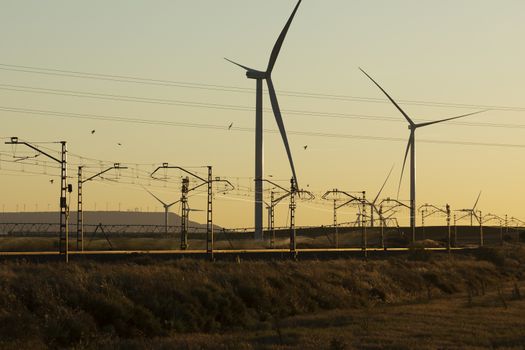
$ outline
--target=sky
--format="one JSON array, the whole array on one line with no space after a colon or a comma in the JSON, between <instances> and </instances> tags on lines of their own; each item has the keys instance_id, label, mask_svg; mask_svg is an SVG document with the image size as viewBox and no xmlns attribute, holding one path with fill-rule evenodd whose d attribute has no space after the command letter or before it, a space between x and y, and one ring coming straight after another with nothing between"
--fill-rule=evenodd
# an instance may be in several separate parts
<instances>
[{"instance_id":1,"label":"sky","mask_svg":"<svg viewBox=\"0 0 525 350\"><path fill-rule=\"evenodd\" d=\"M226 193L222 183L215 186L214 222L225 227L253 227L253 202L255 81L246 79L245 72L223 60L224 56L256 69L265 69L274 43L296 2L287 0L163 1L1 1L2 54L0 61L0 136L4 142L13 135L58 155L58 141L67 140L70 182L76 187L76 167L82 164L88 177L118 162L129 168L84 184L84 210L124 210L161 211L161 206L142 186L169 202L179 199L181 171L174 169L158 172L165 181L149 179L149 174L164 162L185 168L198 175L205 175L207 165L213 166L213 175L232 182L237 190ZM452 209L470 208L481 190L478 208L484 212L525 218L521 201L523 195L525 105L523 101L525 48L521 43L525 30L523 1L447 0L433 1L399 0L393 1L303 0L291 26L272 74L289 138L300 187L315 193L316 201L299 200L296 225L331 225L333 202L319 199L327 190L366 191L369 198L375 197L391 167L395 168L380 197L396 197L408 132L406 120L357 67L362 67L386 89L415 121L434 120L486 109L484 113L453 122L418 129L416 136L417 204L451 205ZM23 160L36 154L22 145L15 147L1 143L0 148L0 203L3 211L42 211L58 209L58 171L54 163L43 156ZM265 109L264 166L266 177L287 188L291 172L272 112ZM283 201L277 208L276 226L287 226L287 201ZM340 222L356 220L356 207L341 208L338 214ZM205 196L197 190L190 199L191 208L204 208ZM401 186L399 199L409 199L408 167ZM445 224L442 215L425 219L427 224ZM204 212L192 212L191 220L204 221ZM398 219L406 224L408 212L400 210ZM71 210L76 210L76 189L71 195ZM263 106L271 108L266 93Z\"/></svg>"}]
</instances>

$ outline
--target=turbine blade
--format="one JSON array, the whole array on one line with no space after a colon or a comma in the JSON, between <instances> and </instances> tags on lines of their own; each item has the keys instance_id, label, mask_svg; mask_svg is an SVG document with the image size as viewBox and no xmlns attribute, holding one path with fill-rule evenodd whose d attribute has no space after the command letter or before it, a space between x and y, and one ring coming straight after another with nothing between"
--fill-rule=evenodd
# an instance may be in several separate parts
<instances>
[{"instance_id":1,"label":"turbine blade","mask_svg":"<svg viewBox=\"0 0 525 350\"><path fill-rule=\"evenodd\" d=\"M144 188L148 193L156 199L162 204L165 206L166 206L166 203L161 200L161 199L156 196L151 192L148 189Z\"/></svg>"},{"instance_id":2,"label":"turbine blade","mask_svg":"<svg viewBox=\"0 0 525 350\"><path fill-rule=\"evenodd\" d=\"M285 38L288 30L291 24L297 10L302 0L299 0L294 9L291 15L286 23L277 40L272 50L269 61L267 69L267 73L271 73L273 69L281 48Z\"/></svg>"},{"instance_id":3,"label":"turbine blade","mask_svg":"<svg viewBox=\"0 0 525 350\"><path fill-rule=\"evenodd\" d=\"M181 201L179 200L175 201L171 203L165 205L168 207L168 208Z\"/></svg>"},{"instance_id":4,"label":"turbine blade","mask_svg":"<svg viewBox=\"0 0 525 350\"><path fill-rule=\"evenodd\" d=\"M273 84L271 78L266 78L267 82L271 104L274 113L275 119L277 124L287 153L296 187L299 188L298 182L292 157L291 152L288 141L284 124L279 107L277 98Z\"/></svg>"},{"instance_id":5,"label":"turbine blade","mask_svg":"<svg viewBox=\"0 0 525 350\"><path fill-rule=\"evenodd\" d=\"M421 127L435 124L443 122L461 118L477 114L482 113L487 111L489 110L480 110L482 111L471 112L473 113L464 114L459 116L448 118L440 120L422 123L417 124L414 126L418 127Z\"/></svg>"},{"instance_id":6,"label":"turbine blade","mask_svg":"<svg viewBox=\"0 0 525 350\"><path fill-rule=\"evenodd\" d=\"M392 166L385 180L376 196L372 203L375 208L375 204L381 193L389 178L394 168L394 166Z\"/></svg>"},{"instance_id":7,"label":"turbine blade","mask_svg":"<svg viewBox=\"0 0 525 350\"><path fill-rule=\"evenodd\" d=\"M376 86L380 89L395 106L401 113L403 115L410 125L414 126L415 124L411 119L404 111L382 87L368 74L361 68L359 68Z\"/></svg>"},{"instance_id":8,"label":"turbine blade","mask_svg":"<svg viewBox=\"0 0 525 350\"><path fill-rule=\"evenodd\" d=\"M480 191L476 200L472 209L474 211L476 207L480 197L481 193L481 191Z\"/></svg>"},{"instance_id":9,"label":"turbine blade","mask_svg":"<svg viewBox=\"0 0 525 350\"><path fill-rule=\"evenodd\" d=\"M398 187L397 198L399 198L399 194L402 180L404 171L404 169L408 155L408 153L410 149L414 135L414 131L412 130L410 134L410 136L407 145L404 158L402 167L401 174Z\"/></svg>"},{"instance_id":10,"label":"turbine blade","mask_svg":"<svg viewBox=\"0 0 525 350\"><path fill-rule=\"evenodd\" d=\"M240 64L227 58L223 58L227 61L244 69L248 71L252 71L254 70L246 66Z\"/></svg>"}]
</instances>

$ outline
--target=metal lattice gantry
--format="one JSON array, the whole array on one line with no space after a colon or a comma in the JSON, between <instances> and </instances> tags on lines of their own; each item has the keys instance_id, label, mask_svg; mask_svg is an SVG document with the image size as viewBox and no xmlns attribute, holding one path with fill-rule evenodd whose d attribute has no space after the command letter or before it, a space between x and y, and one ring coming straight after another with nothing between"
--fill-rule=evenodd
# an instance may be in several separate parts
<instances>
[{"instance_id":1,"label":"metal lattice gantry","mask_svg":"<svg viewBox=\"0 0 525 350\"><path fill-rule=\"evenodd\" d=\"M335 248L339 248L339 238L338 229L337 214L337 210L343 207L356 203L360 205L364 205L364 198L366 198L366 191L344 191L336 189L326 191L320 199L327 200L333 200L333 222L334 232L333 243ZM340 195L346 197L346 200L342 204L338 204L339 199ZM361 222L364 218L361 211L360 216L357 222ZM365 242L365 238L366 232L364 232L362 239L363 247ZM362 194L362 197L357 196L353 195L358 193ZM364 229L365 225L359 224Z\"/></svg>"},{"instance_id":2,"label":"metal lattice gantry","mask_svg":"<svg viewBox=\"0 0 525 350\"><path fill-rule=\"evenodd\" d=\"M9 141L5 142L5 144L18 145L24 145L57 162L60 164L60 195L59 199L60 215L59 226L60 224L59 239L59 253L65 255L65 261L69 262L69 231L68 226L69 212L69 208L67 200L67 194L72 192L71 186L67 184L67 148L66 141L60 141L61 147L61 154L60 159L55 157L47 152L35 146L29 142L22 141L17 137L11 137Z\"/></svg>"},{"instance_id":3,"label":"metal lattice gantry","mask_svg":"<svg viewBox=\"0 0 525 350\"><path fill-rule=\"evenodd\" d=\"M438 213L444 214L446 215L447 237L447 249L450 253L450 251L452 244L451 225L450 227L451 219L451 209L448 203L444 207L440 207L430 204L426 203L417 209L421 214L422 222L422 226L424 229L424 219Z\"/></svg>"},{"instance_id":4,"label":"metal lattice gantry","mask_svg":"<svg viewBox=\"0 0 525 350\"><path fill-rule=\"evenodd\" d=\"M315 199L314 194L309 191L297 188L295 178L291 178L290 183L290 188L289 190L268 179L263 179L263 181L268 183L281 191L277 192L270 190L270 201L267 205L268 213L268 230L270 233L270 247L274 249L275 241L275 208L280 202L286 198L290 197L289 208L290 225L289 223L290 238L289 247L292 257L295 258L297 245L296 240L295 211L297 207L296 200L296 196L307 195L306 199L311 200ZM274 197L278 193L284 193L276 198Z\"/></svg>"},{"instance_id":5,"label":"metal lattice gantry","mask_svg":"<svg viewBox=\"0 0 525 350\"><path fill-rule=\"evenodd\" d=\"M83 207L83 184L101 176L102 175L112 170L116 170L127 169L127 167L121 166L120 163L114 163L113 166L107 168L83 180L83 166L78 166L77 178L77 226L76 249L84 252L84 230Z\"/></svg>"},{"instance_id":6,"label":"metal lattice gantry","mask_svg":"<svg viewBox=\"0 0 525 350\"><path fill-rule=\"evenodd\" d=\"M181 236L181 240L180 249L185 251L188 247L188 225L189 221L188 216L190 211L195 209L190 209L188 203L188 194L192 191L196 190L206 185L207 189L206 224L207 228L206 241L207 251L213 259L214 228L213 225L213 184L220 182L225 183L228 187L223 191L230 191L236 189L229 180L224 180L219 177L213 179L212 166L206 166L207 170L207 179L204 178L198 175L194 172L180 166L173 166L166 162L154 170L150 175L153 178L157 180L164 180L155 176L158 171L162 169L166 170L171 169L177 169L197 180L199 182L194 186L190 188L190 178L186 176L182 178L181 195L179 202L181 202L181 228L180 232Z\"/></svg>"}]
</instances>

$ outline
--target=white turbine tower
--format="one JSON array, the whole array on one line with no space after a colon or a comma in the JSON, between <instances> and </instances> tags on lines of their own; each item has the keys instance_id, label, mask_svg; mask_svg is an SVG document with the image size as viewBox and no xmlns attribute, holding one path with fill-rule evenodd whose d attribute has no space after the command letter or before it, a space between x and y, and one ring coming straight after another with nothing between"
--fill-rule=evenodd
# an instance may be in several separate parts
<instances>
[{"instance_id":1,"label":"white turbine tower","mask_svg":"<svg viewBox=\"0 0 525 350\"><path fill-rule=\"evenodd\" d=\"M364 70L359 68L386 96L405 118L409 124L408 127L410 131L410 135L405 153L398 190L398 196L404 169L408 154L410 150L410 225L412 233L412 241L415 242L416 214L416 201L415 184L416 180L415 165L415 133L416 129L422 127L444 122L484 112L486 110L461 115L454 117L433 121L421 123L414 123L413 121L382 87L369 75Z\"/></svg>"},{"instance_id":2,"label":"white turbine tower","mask_svg":"<svg viewBox=\"0 0 525 350\"><path fill-rule=\"evenodd\" d=\"M262 105L263 85L263 80L266 80L267 84L272 108L287 154L291 168L296 188L297 188L297 179L294 165L285 129L276 94L271 77L271 74L290 25L302 0L299 0L278 38L271 53L268 65L265 71L256 70L227 59L226 60L246 70L246 74L247 78L256 80L256 100L255 143L255 237L262 240L263 232L263 109Z\"/></svg>"},{"instance_id":3,"label":"white turbine tower","mask_svg":"<svg viewBox=\"0 0 525 350\"><path fill-rule=\"evenodd\" d=\"M175 204L179 202L179 200L171 203L166 203L156 196L151 192L145 188L144 188L147 192L163 205L165 213L165 221L164 219L165 225L165 235L168 235L168 222L169 208Z\"/></svg>"}]
</instances>

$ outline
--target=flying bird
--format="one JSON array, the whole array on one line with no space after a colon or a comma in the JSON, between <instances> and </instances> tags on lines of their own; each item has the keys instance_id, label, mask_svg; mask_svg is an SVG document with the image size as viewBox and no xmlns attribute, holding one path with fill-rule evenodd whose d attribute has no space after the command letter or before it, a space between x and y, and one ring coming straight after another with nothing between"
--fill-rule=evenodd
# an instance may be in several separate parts
<instances>
[{"instance_id":1,"label":"flying bird","mask_svg":"<svg viewBox=\"0 0 525 350\"><path fill-rule=\"evenodd\" d=\"M122 146L122 144L120 143L117 144L120 146Z\"/></svg>"},{"instance_id":2,"label":"flying bird","mask_svg":"<svg viewBox=\"0 0 525 350\"><path fill-rule=\"evenodd\" d=\"M233 122L229 124L228 129L229 130L232 128L233 124Z\"/></svg>"},{"instance_id":3,"label":"flying bird","mask_svg":"<svg viewBox=\"0 0 525 350\"><path fill-rule=\"evenodd\" d=\"M93 129L92 131L91 129L91 134L94 134L95 133L95 129Z\"/></svg>"},{"instance_id":4,"label":"flying bird","mask_svg":"<svg viewBox=\"0 0 525 350\"><path fill-rule=\"evenodd\" d=\"M54 183L54 179L50 179L49 181L52 185Z\"/></svg>"},{"instance_id":5,"label":"flying bird","mask_svg":"<svg viewBox=\"0 0 525 350\"><path fill-rule=\"evenodd\" d=\"M307 149L308 145L305 145L303 147L305 151Z\"/></svg>"}]
</instances>

